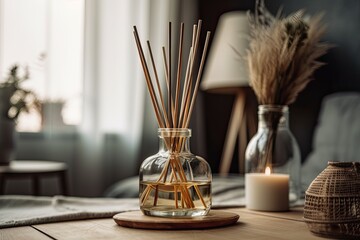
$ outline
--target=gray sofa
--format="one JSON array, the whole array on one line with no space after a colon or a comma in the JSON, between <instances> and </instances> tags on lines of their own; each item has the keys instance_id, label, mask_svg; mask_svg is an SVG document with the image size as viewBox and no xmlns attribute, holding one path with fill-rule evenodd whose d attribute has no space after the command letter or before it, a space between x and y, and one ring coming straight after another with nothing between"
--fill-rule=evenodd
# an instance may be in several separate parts
<instances>
[{"instance_id":1,"label":"gray sofa","mask_svg":"<svg viewBox=\"0 0 360 240\"><path fill-rule=\"evenodd\" d=\"M302 190L304 192L312 181L327 165L327 161L360 161L360 92L347 92L345 93L337 93L326 96L323 100L319 117L318 122L313 135L313 144L311 152L306 158L302 166L301 172L302 180ZM212 190L213 196L218 200L242 197L244 196L243 190L244 184L243 178L238 175L231 175L228 177L222 177L214 175ZM136 176L118 182L112 185L104 194L107 197L118 197L123 198L138 197L138 177Z\"/></svg>"}]
</instances>

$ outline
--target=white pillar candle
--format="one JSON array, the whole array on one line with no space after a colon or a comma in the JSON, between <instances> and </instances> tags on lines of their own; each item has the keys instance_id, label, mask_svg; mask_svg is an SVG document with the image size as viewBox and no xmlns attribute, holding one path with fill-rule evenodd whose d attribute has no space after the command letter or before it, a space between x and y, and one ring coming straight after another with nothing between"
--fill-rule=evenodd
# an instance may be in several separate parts
<instances>
[{"instance_id":1,"label":"white pillar candle","mask_svg":"<svg viewBox=\"0 0 360 240\"><path fill-rule=\"evenodd\" d=\"M251 173L245 174L245 194L246 206L248 209L264 211L287 211L289 208L289 174L270 174L270 170L267 174L263 173Z\"/></svg>"}]
</instances>

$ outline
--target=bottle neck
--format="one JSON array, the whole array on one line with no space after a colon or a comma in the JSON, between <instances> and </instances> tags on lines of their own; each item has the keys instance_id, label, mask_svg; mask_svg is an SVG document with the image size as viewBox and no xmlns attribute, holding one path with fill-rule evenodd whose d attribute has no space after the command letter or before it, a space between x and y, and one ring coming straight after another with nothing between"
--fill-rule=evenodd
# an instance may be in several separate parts
<instances>
[{"instance_id":1,"label":"bottle neck","mask_svg":"<svg viewBox=\"0 0 360 240\"><path fill-rule=\"evenodd\" d=\"M266 128L276 129L281 128L287 128L289 127L289 123L288 118L289 117L288 106L280 105L260 105L258 108L258 127L259 129Z\"/></svg>"},{"instance_id":2,"label":"bottle neck","mask_svg":"<svg viewBox=\"0 0 360 240\"><path fill-rule=\"evenodd\" d=\"M190 152L190 143L191 131L190 129L182 128L161 128L158 130L159 142L160 146L159 147L159 151L162 152L178 153L183 152Z\"/></svg>"}]
</instances>

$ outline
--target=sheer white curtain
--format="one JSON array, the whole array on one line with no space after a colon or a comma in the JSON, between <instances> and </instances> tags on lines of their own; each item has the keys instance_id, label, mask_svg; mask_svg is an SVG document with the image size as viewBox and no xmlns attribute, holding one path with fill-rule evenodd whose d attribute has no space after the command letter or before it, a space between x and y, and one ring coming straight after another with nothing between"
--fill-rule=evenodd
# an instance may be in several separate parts
<instances>
[{"instance_id":1,"label":"sheer white curtain","mask_svg":"<svg viewBox=\"0 0 360 240\"><path fill-rule=\"evenodd\" d=\"M157 141L156 131L157 127L152 111L147 99L147 92L140 62L133 37L132 30L133 25L137 26L142 41L150 39L158 66L162 66L161 53L161 47L166 44L167 24L170 19L177 27L180 21L185 21L187 26L191 26L195 21L196 6L195 1L141 0L87 0L85 6L85 31L83 121L74 157L73 171L72 178L74 194L82 196L99 196L107 186L117 180L137 174L143 139L147 137L147 133L153 133L152 140ZM191 27L187 28L191 34ZM190 33L187 39L191 39Z\"/></svg>"}]
</instances>

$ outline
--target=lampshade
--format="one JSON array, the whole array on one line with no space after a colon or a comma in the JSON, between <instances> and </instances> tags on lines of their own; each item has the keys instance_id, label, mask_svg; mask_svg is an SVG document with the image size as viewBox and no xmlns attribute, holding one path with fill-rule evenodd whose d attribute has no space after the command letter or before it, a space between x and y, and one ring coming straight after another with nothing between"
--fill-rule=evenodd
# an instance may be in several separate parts
<instances>
[{"instance_id":1,"label":"lampshade","mask_svg":"<svg viewBox=\"0 0 360 240\"><path fill-rule=\"evenodd\" d=\"M245 57L249 42L249 24L246 12L240 11L233 11L221 15L210 50L201 84L201 88L206 91L230 93L235 92L238 88L248 86L248 69Z\"/></svg>"}]
</instances>

